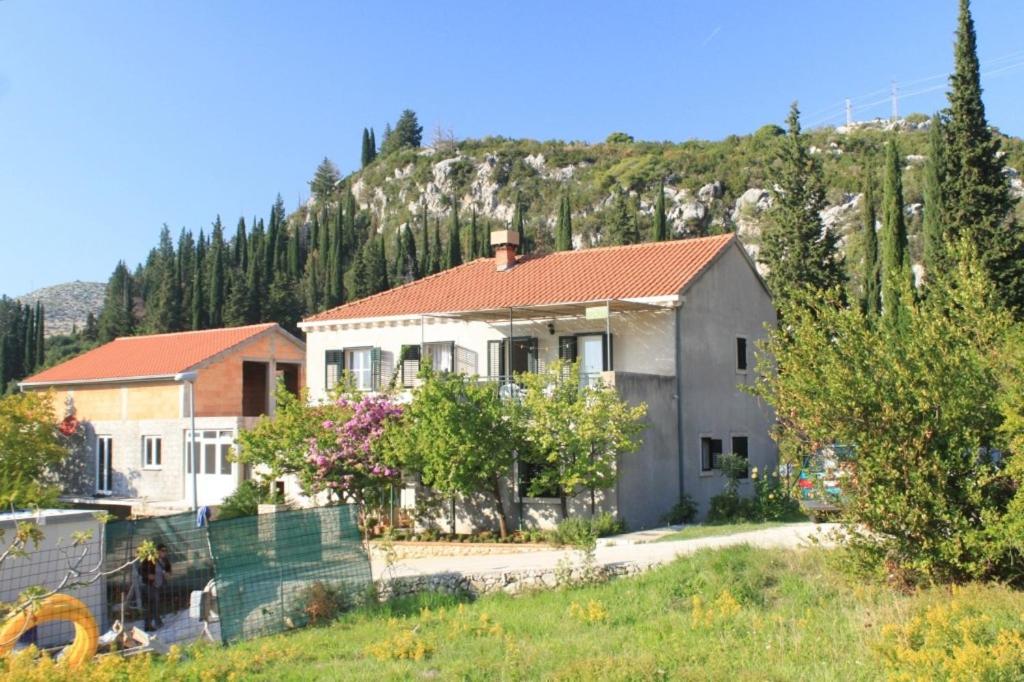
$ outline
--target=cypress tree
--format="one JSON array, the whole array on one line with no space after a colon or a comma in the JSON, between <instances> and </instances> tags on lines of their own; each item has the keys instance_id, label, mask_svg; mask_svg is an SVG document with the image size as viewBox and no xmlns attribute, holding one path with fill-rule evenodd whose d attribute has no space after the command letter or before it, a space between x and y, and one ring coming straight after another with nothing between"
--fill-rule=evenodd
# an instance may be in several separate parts
<instances>
[{"instance_id":1,"label":"cypress tree","mask_svg":"<svg viewBox=\"0 0 1024 682\"><path fill-rule=\"evenodd\" d=\"M568 195L566 194L561 198L558 218L556 227L555 251L566 251L572 249L572 240L570 211Z\"/></svg>"},{"instance_id":2,"label":"cypress tree","mask_svg":"<svg viewBox=\"0 0 1024 682\"><path fill-rule=\"evenodd\" d=\"M87 315L86 322L82 332L83 338L88 341L95 342L98 338L98 324L96 316L90 311Z\"/></svg>"},{"instance_id":3,"label":"cypress tree","mask_svg":"<svg viewBox=\"0 0 1024 682\"><path fill-rule=\"evenodd\" d=\"M132 335L134 328L132 277L123 261L119 261L107 284L105 300L98 322L98 337L100 342L105 343L119 337Z\"/></svg>"},{"instance_id":4,"label":"cypress tree","mask_svg":"<svg viewBox=\"0 0 1024 682\"><path fill-rule=\"evenodd\" d=\"M479 254L477 218L475 208L474 206L471 210L471 220L469 228L468 243L467 251L470 260L477 258Z\"/></svg>"},{"instance_id":5,"label":"cypress tree","mask_svg":"<svg viewBox=\"0 0 1024 682\"><path fill-rule=\"evenodd\" d=\"M240 217L236 227L236 233L232 245L233 267L239 268L243 271L247 269L247 230L244 217Z\"/></svg>"},{"instance_id":6,"label":"cypress tree","mask_svg":"<svg viewBox=\"0 0 1024 682\"><path fill-rule=\"evenodd\" d=\"M946 181L946 157L944 124L941 117L937 115L932 118L929 134L929 150L928 159L925 167L923 223L922 229L925 276L928 282L932 283L948 270L945 240L948 217L945 213L943 187Z\"/></svg>"},{"instance_id":7,"label":"cypress tree","mask_svg":"<svg viewBox=\"0 0 1024 682\"><path fill-rule=\"evenodd\" d=\"M660 184L656 204L651 241L665 241L668 237L668 233L665 206L664 182Z\"/></svg>"},{"instance_id":8,"label":"cypress tree","mask_svg":"<svg viewBox=\"0 0 1024 682\"><path fill-rule=\"evenodd\" d=\"M448 242L445 257L445 268L451 268L462 264L461 237L461 231L458 216L458 208L455 200L453 196L452 201L451 221L449 227Z\"/></svg>"},{"instance_id":9,"label":"cypress tree","mask_svg":"<svg viewBox=\"0 0 1024 682\"><path fill-rule=\"evenodd\" d=\"M411 280L416 280L421 276L418 259L416 243L411 224L411 222L402 233L403 247L405 250L405 261L407 272L407 277Z\"/></svg>"},{"instance_id":10,"label":"cypress tree","mask_svg":"<svg viewBox=\"0 0 1024 682\"><path fill-rule=\"evenodd\" d=\"M433 243L431 247L430 260L430 274L436 274L442 270L442 249L443 247L440 235L440 223L439 218L435 218L434 224Z\"/></svg>"},{"instance_id":11,"label":"cypress tree","mask_svg":"<svg viewBox=\"0 0 1024 682\"><path fill-rule=\"evenodd\" d=\"M881 289L882 311L885 316L896 315L900 307L900 298L905 286L913 287L913 275L911 270L904 212L902 185L902 168L901 157L894 139L890 138L886 146L884 186L882 206L881 263Z\"/></svg>"},{"instance_id":12,"label":"cypress tree","mask_svg":"<svg viewBox=\"0 0 1024 682\"><path fill-rule=\"evenodd\" d=\"M246 313L246 323L250 324L259 322L262 317L265 283L264 269L266 245L266 234L264 230L262 220L257 220L249 240L250 251L246 276L246 294L247 298Z\"/></svg>"},{"instance_id":13,"label":"cypress tree","mask_svg":"<svg viewBox=\"0 0 1024 682\"><path fill-rule=\"evenodd\" d=\"M825 194L820 164L808 151L806 140L801 131L798 106L794 101L787 120L789 129L779 145L777 171L769 184L774 187L774 201L761 235L762 242L758 260L768 268L767 282L777 298L802 289L821 290L837 288L845 282L842 260L838 250L838 237L821 223L820 212L825 207Z\"/></svg>"},{"instance_id":14,"label":"cypress tree","mask_svg":"<svg viewBox=\"0 0 1024 682\"><path fill-rule=\"evenodd\" d=\"M480 232L477 243L478 243L478 250L477 257L490 258L490 230L487 222L481 221L479 226Z\"/></svg>"},{"instance_id":15,"label":"cypress tree","mask_svg":"<svg viewBox=\"0 0 1024 682\"><path fill-rule=\"evenodd\" d=\"M37 356L34 312L31 306L25 305L23 309L23 322L21 328L21 346L23 351L22 372L23 375L28 375L34 370Z\"/></svg>"},{"instance_id":16,"label":"cypress tree","mask_svg":"<svg viewBox=\"0 0 1024 682\"><path fill-rule=\"evenodd\" d=\"M41 301L37 301L35 311L35 331L36 337L35 341L36 355L34 366L36 368L42 367L45 363L45 311L44 306Z\"/></svg>"},{"instance_id":17,"label":"cypress tree","mask_svg":"<svg viewBox=\"0 0 1024 682\"><path fill-rule=\"evenodd\" d=\"M382 236L373 237L374 246L373 253L373 261L371 268L372 278L374 293L382 292L390 288L387 269L387 260L384 240Z\"/></svg>"},{"instance_id":18,"label":"cypress tree","mask_svg":"<svg viewBox=\"0 0 1024 682\"><path fill-rule=\"evenodd\" d=\"M524 210L520 193L517 191L515 199L515 204L512 228L518 232L519 238L519 252L525 255L530 251L526 235Z\"/></svg>"},{"instance_id":19,"label":"cypress tree","mask_svg":"<svg viewBox=\"0 0 1024 682\"><path fill-rule=\"evenodd\" d=\"M286 270L290 279L297 280L301 272L302 263L301 260L301 246L298 234L285 234L286 243Z\"/></svg>"},{"instance_id":20,"label":"cypress tree","mask_svg":"<svg viewBox=\"0 0 1024 682\"><path fill-rule=\"evenodd\" d=\"M876 214L872 174L869 166L865 173L863 193L862 220L863 272L862 310L869 316L878 316L881 310L880 288L881 288L878 246L878 239L876 229Z\"/></svg>"},{"instance_id":21,"label":"cypress tree","mask_svg":"<svg viewBox=\"0 0 1024 682\"><path fill-rule=\"evenodd\" d=\"M394 261L394 275L393 282L397 285L409 281L407 275L406 250L403 235L404 229L401 225L396 229L395 236Z\"/></svg>"},{"instance_id":22,"label":"cypress tree","mask_svg":"<svg viewBox=\"0 0 1024 682\"><path fill-rule=\"evenodd\" d=\"M421 226L423 237L423 243L420 258L419 272L422 277L431 274L431 255L432 251L430 243L428 222L426 206L424 204L421 216Z\"/></svg>"},{"instance_id":23,"label":"cypress tree","mask_svg":"<svg viewBox=\"0 0 1024 682\"><path fill-rule=\"evenodd\" d=\"M312 251L306 261L303 282L303 295L307 312L319 312L325 305L322 277L320 255L319 251Z\"/></svg>"},{"instance_id":24,"label":"cypress tree","mask_svg":"<svg viewBox=\"0 0 1024 682\"><path fill-rule=\"evenodd\" d=\"M370 138L368 129L364 127L362 133L361 167L364 168L372 162L372 156L370 150Z\"/></svg>"},{"instance_id":25,"label":"cypress tree","mask_svg":"<svg viewBox=\"0 0 1024 682\"><path fill-rule=\"evenodd\" d=\"M219 215L214 224L211 239L209 273L209 288L208 323L213 329L223 326L223 311L225 299L225 273L223 231Z\"/></svg>"},{"instance_id":26,"label":"cypress tree","mask_svg":"<svg viewBox=\"0 0 1024 682\"><path fill-rule=\"evenodd\" d=\"M1000 142L988 127L982 96L975 31L968 0L960 0L955 55L955 69L950 79L949 106L947 117L947 171L942 190L947 237L953 240L965 235L975 243L978 253L1004 304L1019 315L1024 309L1024 233L1008 221L1014 204L999 154Z\"/></svg>"},{"instance_id":27,"label":"cypress tree","mask_svg":"<svg viewBox=\"0 0 1024 682\"><path fill-rule=\"evenodd\" d=\"M368 252L372 251L371 240L365 243L356 256L353 266L352 282L353 296L356 300L363 298L373 293L369 270L369 261L372 255Z\"/></svg>"},{"instance_id":28,"label":"cypress tree","mask_svg":"<svg viewBox=\"0 0 1024 682\"><path fill-rule=\"evenodd\" d=\"M371 162L376 159L377 153L377 148L375 138L375 134L372 126L369 133L369 144L370 158Z\"/></svg>"}]
</instances>

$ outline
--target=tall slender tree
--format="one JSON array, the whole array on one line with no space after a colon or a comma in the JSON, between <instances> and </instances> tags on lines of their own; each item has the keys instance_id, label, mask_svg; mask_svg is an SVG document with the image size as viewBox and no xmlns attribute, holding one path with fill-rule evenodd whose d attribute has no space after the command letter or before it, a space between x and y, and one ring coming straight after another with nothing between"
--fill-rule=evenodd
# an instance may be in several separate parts
<instances>
[{"instance_id":1,"label":"tall slender tree","mask_svg":"<svg viewBox=\"0 0 1024 682\"><path fill-rule=\"evenodd\" d=\"M340 178L340 173L336 165L328 158L325 156L317 168L313 179L309 183L312 194L319 200L326 200L333 192Z\"/></svg>"},{"instance_id":2,"label":"tall slender tree","mask_svg":"<svg viewBox=\"0 0 1024 682\"><path fill-rule=\"evenodd\" d=\"M458 206L455 198L452 196L452 203L451 218L449 226L448 240L445 257L445 268L451 268L462 264L461 231L458 214Z\"/></svg>"},{"instance_id":3,"label":"tall slender tree","mask_svg":"<svg viewBox=\"0 0 1024 682\"><path fill-rule=\"evenodd\" d=\"M435 218L434 222L433 237L433 243L431 247L430 258L430 274L435 274L440 272L443 267L443 259L442 254L443 246L440 234L440 222L439 218Z\"/></svg>"},{"instance_id":4,"label":"tall slender tree","mask_svg":"<svg viewBox=\"0 0 1024 682\"><path fill-rule=\"evenodd\" d=\"M567 192L562 197L560 203L558 219L556 227L555 251L565 251L572 250L572 233L570 201Z\"/></svg>"},{"instance_id":5,"label":"tall slender tree","mask_svg":"<svg viewBox=\"0 0 1024 682\"><path fill-rule=\"evenodd\" d=\"M877 220L874 196L874 182L873 175L869 165L865 171L862 199L862 239L863 261L862 276L863 280L862 299L862 308L865 314L876 317L881 313L881 302L880 293L881 287L878 242L876 227Z\"/></svg>"},{"instance_id":6,"label":"tall slender tree","mask_svg":"<svg viewBox=\"0 0 1024 682\"><path fill-rule=\"evenodd\" d=\"M954 52L955 66L950 82L947 134L947 173L942 189L947 235L954 240L965 234L975 243L979 255L1005 304L1019 315L1024 313L1024 231L1018 229L1008 220L1014 204L999 152L1000 141L988 127L983 101L975 31L969 0L960 0L956 43Z\"/></svg>"},{"instance_id":7,"label":"tall slender tree","mask_svg":"<svg viewBox=\"0 0 1024 682\"><path fill-rule=\"evenodd\" d=\"M134 313L134 301L132 277L123 261L119 261L108 282L104 302L98 321L98 335L99 341L104 343L119 337L131 335L135 326Z\"/></svg>"},{"instance_id":8,"label":"tall slender tree","mask_svg":"<svg viewBox=\"0 0 1024 682\"><path fill-rule=\"evenodd\" d=\"M41 301L37 301L34 314L35 322L35 331L36 337L35 341L36 353L34 368L41 368L45 363L45 309L44 305Z\"/></svg>"},{"instance_id":9,"label":"tall slender tree","mask_svg":"<svg viewBox=\"0 0 1024 682\"><path fill-rule=\"evenodd\" d=\"M410 281L417 279L421 276L415 238L412 228L411 222L402 232L403 247L405 250L406 275Z\"/></svg>"},{"instance_id":10,"label":"tall slender tree","mask_svg":"<svg viewBox=\"0 0 1024 682\"><path fill-rule=\"evenodd\" d=\"M519 253L527 255L530 251L526 230L525 211L521 194L518 190L515 197L515 202L513 218L512 229L517 231L519 238Z\"/></svg>"},{"instance_id":11,"label":"tall slender tree","mask_svg":"<svg viewBox=\"0 0 1024 682\"><path fill-rule=\"evenodd\" d=\"M223 309L226 296L225 285L225 274L223 229L218 215L211 234L209 270L209 301L207 310L208 314L208 323L212 328L217 328L223 325Z\"/></svg>"},{"instance_id":12,"label":"tall slender tree","mask_svg":"<svg viewBox=\"0 0 1024 682\"><path fill-rule=\"evenodd\" d=\"M664 183L659 184L659 192L657 196L651 237L652 241L665 241L668 237L667 220L665 206L665 200Z\"/></svg>"},{"instance_id":13,"label":"tall slender tree","mask_svg":"<svg viewBox=\"0 0 1024 682\"><path fill-rule=\"evenodd\" d=\"M895 139L890 138L886 145L884 184L882 208L881 263L881 289L882 311L884 316L896 316L901 307L900 300L905 287L913 288L913 275L911 269L903 201L902 182L902 160Z\"/></svg>"},{"instance_id":14,"label":"tall slender tree","mask_svg":"<svg viewBox=\"0 0 1024 682\"><path fill-rule=\"evenodd\" d=\"M419 269L421 277L431 274L431 258L432 250L430 242L428 219L426 205L424 204L422 208L421 217L422 243L422 249L420 255L420 262Z\"/></svg>"},{"instance_id":15,"label":"tall slender tree","mask_svg":"<svg viewBox=\"0 0 1024 682\"><path fill-rule=\"evenodd\" d=\"M467 254L470 260L477 258L479 250L478 239L478 229L475 205L471 210L471 218L468 233L468 239Z\"/></svg>"},{"instance_id":16,"label":"tall slender tree","mask_svg":"<svg viewBox=\"0 0 1024 682\"><path fill-rule=\"evenodd\" d=\"M362 133L361 166L364 168L372 162L373 158L370 149L370 139L369 130L364 127Z\"/></svg>"},{"instance_id":17,"label":"tall slender tree","mask_svg":"<svg viewBox=\"0 0 1024 682\"><path fill-rule=\"evenodd\" d=\"M825 194L820 164L810 153L799 123L799 109L794 101L787 120L788 129L779 146L777 170L772 180L774 202L761 235L762 244L757 259L768 268L767 282L776 297L785 297L797 290L824 290L839 287L845 282L842 258L838 249L838 236L821 224L820 211L825 207Z\"/></svg>"}]
</instances>

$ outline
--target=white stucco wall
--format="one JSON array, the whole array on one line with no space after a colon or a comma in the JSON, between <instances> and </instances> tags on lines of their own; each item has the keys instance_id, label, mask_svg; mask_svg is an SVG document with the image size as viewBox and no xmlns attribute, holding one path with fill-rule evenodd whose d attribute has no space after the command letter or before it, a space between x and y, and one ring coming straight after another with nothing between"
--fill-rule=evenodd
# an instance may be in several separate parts
<instances>
[{"instance_id":1,"label":"white stucco wall","mask_svg":"<svg viewBox=\"0 0 1024 682\"><path fill-rule=\"evenodd\" d=\"M311 400L318 401L325 399L325 356L327 351L366 347L379 347L387 365L389 360L396 369L403 345L452 341L476 354L476 375L487 376L487 341L506 339L510 331L508 321L498 324L456 321L440 318L425 317L412 319L383 319L369 322L335 323L328 326L306 328L307 377ZM666 375L674 374L673 346L674 342L673 313L671 309L612 313L610 324L613 342L612 360L615 371ZM514 336L536 337L538 344L538 360L540 367L558 358L558 337L590 332L602 334L605 330L605 320L568 319L538 320L513 319L512 330ZM554 326L554 334L549 331L549 323ZM527 312L516 312L525 317Z\"/></svg>"},{"instance_id":2,"label":"white stucco wall","mask_svg":"<svg viewBox=\"0 0 1024 682\"><path fill-rule=\"evenodd\" d=\"M765 323L775 324L776 316L770 297L761 285L738 245L734 244L686 293L683 306L679 312L682 342L681 362L682 392L683 472L684 488L698 503L701 515L706 514L709 498L723 491L724 483L720 472L701 472L701 438L705 436L723 439L723 452L730 452L731 436L748 436L750 466L773 467L777 465L777 447L768 434L773 415L765 404L741 390L740 385L752 385L755 379L754 356L756 341L766 336ZM748 370L744 373L736 370L736 339L739 335L747 339ZM748 479L740 490L749 492L751 484Z\"/></svg>"}]
</instances>

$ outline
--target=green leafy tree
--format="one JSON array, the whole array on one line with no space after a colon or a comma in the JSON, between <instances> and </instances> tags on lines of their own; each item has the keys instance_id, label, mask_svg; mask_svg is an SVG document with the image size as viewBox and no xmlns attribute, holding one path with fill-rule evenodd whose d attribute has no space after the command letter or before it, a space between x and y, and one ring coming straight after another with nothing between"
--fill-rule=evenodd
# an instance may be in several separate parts
<instances>
[{"instance_id":1,"label":"green leafy tree","mask_svg":"<svg viewBox=\"0 0 1024 682\"><path fill-rule=\"evenodd\" d=\"M415 112L406 108L401 114L393 130L386 129L384 138L381 148L381 154L388 154L404 148L417 148L421 146L423 128L418 122Z\"/></svg>"},{"instance_id":2,"label":"green leafy tree","mask_svg":"<svg viewBox=\"0 0 1024 682\"><path fill-rule=\"evenodd\" d=\"M512 225L512 229L518 233L519 239L519 253L525 255L531 252L530 246L526 232L525 208L523 204L521 193L517 191L515 198L515 204Z\"/></svg>"},{"instance_id":3,"label":"green leafy tree","mask_svg":"<svg viewBox=\"0 0 1024 682\"><path fill-rule=\"evenodd\" d=\"M474 206L471 212L471 219L468 232L468 245L467 247L468 255L471 260L477 258L479 253L478 232L478 228L476 211Z\"/></svg>"},{"instance_id":4,"label":"green leafy tree","mask_svg":"<svg viewBox=\"0 0 1024 682\"><path fill-rule=\"evenodd\" d=\"M251 429L240 431L238 438L239 447L234 453L234 459L240 463L267 467L269 480L288 475L295 475L305 495L312 495L320 491L317 465L307 456L311 442L325 449L332 447L337 435L324 423L345 423L351 416L351 411L333 402L317 405L311 405L306 394L297 397L285 389L283 382L278 382L275 392L275 412L273 417L266 415L262 416Z\"/></svg>"},{"instance_id":5,"label":"green leafy tree","mask_svg":"<svg viewBox=\"0 0 1024 682\"><path fill-rule=\"evenodd\" d=\"M340 173L336 165L325 156L316 169L313 179L309 183L310 189L314 196L319 200L325 200L330 197L340 179Z\"/></svg>"},{"instance_id":6,"label":"green leafy tree","mask_svg":"<svg viewBox=\"0 0 1024 682\"><path fill-rule=\"evenodd\" d=\"M590 493L591 514L596 513L596 491L608 490L615 485L619 457L635 452L641 445L640 436L645 427L646 404L631 406L619 397L614 389L602 385L590 386L581 381L578 363L566 364L555 362L546 372L526 374L520 377L525 389L522 401L522 417L538 474L533 478L531 495L540 490L560 490L563 518L568 516L566 497L584 490Z\"/></svg>"},{"instance_id":7,"label":"green leafy tree","mask_svg":"<svg viewBox=\"0 0 1024 682\"><path fill-rule=\"evenodd\" d=\"M135 325L133 287L132 277L123 261L120 261L108 281L104 302L98 321L98 337L101 343L105 343L119 337L132 335Z\"/></svg>"},{"instance_id":8,"label":"green leafy tree","mask_svg":"<svg viewBox=\"0 0 1024 682\"><path fill-rule=\"evenodd\" d=\"M0 504L1 508L49 506L55 503L59 490L53 475L55 469L68 454L67 448L61 443L54 421L52 393L27 392L0 398Z\"/></svg>"},{"instance_id":9,"label":"green leafy tree","mask_svg":"<svg viewBox=\"0 0 1024 682\"><path fill-rule=\"evenodd\" d=\"M895 140L890 138L886 145L884 184L882 208L881 261L881 290L882 310L884 315L896 315L900 307L904 289L908 287L913 292L913 274L911 269L904 209L902 185L902 159Z\"/></svg>"},{"instance_id":10,"label":"green leafy tree","mask_svg":"<svg viewBox=\"0 0 1024 682\"><path fill-rule=\"evenodd\" d=\"M422 209L421 216L422 246L420 253L419 271L421 276L432 274L431 265L431 258L432 250L430 240L426 206L424 205Z\"/></svg>"},{"instance_id":11,"label":"green leafy tree","mask_svg":"<svg viewBox=\"0 0 1024 682\"><path fill-rule=\"evenodd\" d=\"M625 190L619 190L612 206L609 222L605 226L608 245L626 245L640 243L641 239L635 212L630 196Z\"/></svg>"},{"instance_id":12,"label":"green leafy tree","mask_svg":"<svg viewBox=\"0 0 1024 682\"><path fill-rule=\"evenodd\" d=\"M946 231L951 242L967 235L973 240L990 276L1008 307L1019 312L1024 306L1024 234L1007 221L1013 205L1000 156L1000 141L988 127L982 96L975 29L968 0L960 0L954 57L955 63L948 94L946 162L947 170L942 188L944 213L947 218Z\"/></svg>"},{"instance_id":13,"label":"green leafy tree","mask_svg":"<svg viewBox=\"0 0 1024 682\"><path fill-rule=\"evenodd\" d=\"M668 239L668 232L665 205L665 200L664 183L661 183L656 203L651 240L656 242Z\"/></svg>"},{"instance_id":14,"label":"green leafy tree","mask_svg":"<svg viewBox=\"0 0 1024 682\"><path fill-rule=\"evenodd\" d=\"M787 328L770 333L759 362L760 377L754 392L768 402L779 417L775 431L783 458L798 464L801 456L838 443L852 451L851 475L842 477L844 538L852 565L905 583L997 578L1010 557L992 535L1004 524L1007 501L1003 464L991 455L1000 422L1000 353L1013 320L1000 306L981 268L964 257L947 286L934 287L926 299L918 301L905 289L902 320L884 316L877 322L827 296L787 303L783 313Z\"/></svg>"},{"instance_id":15,"label":"green leafy tree","mask_svg":"<svg viewBox=\"0 0 1024 682\"><path fill-rule=\"evenodd\" d=\"M841 286L845 280L842 258L838 250L838 236L821 224L820 212L825 206L825 194L820 163L809 152L807 142L801 130L797 105L793 103L787 120L788 131L778 144L778 157L772 184L773 203L762 231L758 261L768 268L767 281L777 300L781 301L794 292L805 289L824 290Z\"/></svg>"},{"instance_id":16,"label":"green leafy tree","mask_svg":"<svg viewBox=\"0 0 1024 682\"><path fill-rule=\"evenodd\" d=\"M443 266L442 251L443 247L440 234L440 220L435 217L433 233L433 241L430 252L430 269L429 274L435 274L441 272Z\"/></svg>"},{"instance_id":17,"label":"green leafy tree","mask_svg":"<svg viewBox=\"0 0 1024 682\"><path fill-rule=\"evenodd\" d=\"M522 433L518 421L509 418L510 405L502 400L493 384L480 383L475 378L456 373L427 373L422 384L414 390L413 397L399 421L388 427L383 442L383 456L386 462L408 473L418 473L423 483L441 495L482 495L490 498L494 505L501 535L507 538L511 514L502 491L502 481L510 475L517 450L522 447Z\"/></svg>"},{"instance_id":18,"label":"green leafy tree","mask_svg":"<svg viewBox=\"0 0 1024 682\"><path fill-rule=\"evenodd\" d=\"M873 175L868 167L865 173L862 197L862 220L863 270L862 309L867 316L876 317L881 313L881 284L878 243L876 228L877 221L874 197L874 184Z\"/></svg>"}]
</instances>

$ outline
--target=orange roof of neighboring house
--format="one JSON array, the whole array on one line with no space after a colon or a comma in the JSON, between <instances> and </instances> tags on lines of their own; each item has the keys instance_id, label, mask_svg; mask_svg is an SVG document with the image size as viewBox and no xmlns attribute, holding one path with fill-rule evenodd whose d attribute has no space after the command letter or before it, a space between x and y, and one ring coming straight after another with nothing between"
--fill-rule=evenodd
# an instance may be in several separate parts
<instances>
[{"instance_id":1,"label":"orange roof of neighboring house","mask_svg":"<svg viewBox=\"0 0 1024 682\"><path fill-rule=\"evenodd\" d=\"M142 336L121 337L67 361L25 379L22 384L55 384L171 376L189 369L214 356L277 326L275 322L239 327Z\"/></svg>"},{"instance_id":2,"label":"orange roof of neighboring house","mask_svg":"<svg viewBox=\"0 0 1024 682\"><path fill-rule=\"evenodd\" d=\"M399 287L334 308L306 318L307 322L482 310L676 295L698 277L734 240L734 235L726 235L633 245L559 252L537 257L519 257L515 266L505 271L498 271L492 258L482 258Z\"/></svg>"}]
</instances>

